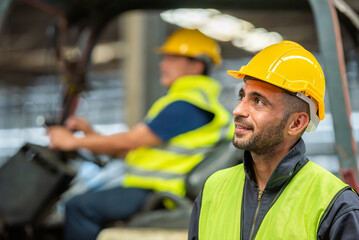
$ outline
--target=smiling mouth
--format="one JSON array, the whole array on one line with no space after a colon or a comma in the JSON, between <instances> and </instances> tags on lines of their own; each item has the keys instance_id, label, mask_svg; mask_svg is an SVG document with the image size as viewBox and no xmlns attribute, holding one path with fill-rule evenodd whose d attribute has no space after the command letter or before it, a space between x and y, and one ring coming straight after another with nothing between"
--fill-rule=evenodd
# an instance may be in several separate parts
<instances>
[{"instance_id":1,"label":"smiling mouth","mask_svg":"<svg viewBox=\"0 0 359 240\"><path fill-rule=\"evenodd\" d=\"M242 125L235 124L235 133L244 133L250 131L254 130L253 129L253 128Z\"/></svg>"}]
</instances>

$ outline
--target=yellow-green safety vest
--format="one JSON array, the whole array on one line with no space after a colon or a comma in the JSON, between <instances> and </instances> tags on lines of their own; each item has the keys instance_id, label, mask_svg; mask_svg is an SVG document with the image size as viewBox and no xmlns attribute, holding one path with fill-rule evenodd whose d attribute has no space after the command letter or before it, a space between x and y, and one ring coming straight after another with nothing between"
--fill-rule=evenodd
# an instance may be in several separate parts
<instances>
[{"instance_id":1,"label":"yellow-green safety vest","mask_svg":"<svg viewBox=\"0 0 359 240\"><path fill-rule=\"evenodd\" d=\"M337 197L341 193L350 187L335 176L309 160L278 195L270 207L261 223L257 233L252 239L289 239L293 240L298 239L317 239L317 233L319 226ZM241 228L243 219L241 219L242 207L242 201L245 178L245 174L243 164L234 167L216 172L206 181L203 191L200 215L199 220L199 240L216 240L220 239L233 240L237 240L241 239Z\"/></svg>"},{"instance_id":2,"label":"yellow-green safety vest","mask_svg":"<svg viewBox=\"0 0 359 240\"><path fill-rule=\"evenodd\" d=\"M195 166L203 160L204 156L214 144L224 139L228 140L232 139L234 132L234 126L232 118L228 111L220 104L219 99L221 88L220 84L215 80L206 76L201 75L187 76L177 79L170 88L168 94L156 101L150 109L145 119L150 121L156 117L164 108L173 102L178 101L185 101L214 114L214 118L207 124L201 127L174 137L161 146L153 147L143 147L129 152L125 159L128 166L128 170L123 183L125 187L136 187L169 192L183 196L185 195L185 175Z\"/></svg>"}]
</instances>

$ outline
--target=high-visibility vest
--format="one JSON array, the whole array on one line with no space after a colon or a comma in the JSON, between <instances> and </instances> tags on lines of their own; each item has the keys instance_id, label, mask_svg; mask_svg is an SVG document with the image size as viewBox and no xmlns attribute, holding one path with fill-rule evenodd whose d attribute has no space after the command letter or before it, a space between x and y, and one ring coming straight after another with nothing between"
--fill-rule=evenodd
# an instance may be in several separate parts
<instances>
[{"instance_id":1,"label":"high-visibility vest","mask_svg":"<svg viewBox=\"0 0 359 240\"><path fill-rule=\"evenodd\" d=\"M201 127L174 137L161 146L153 147L142 147L128 153L125 160L128 166L127 174L125 176L123 185L127 187L137 187L169 192L183 196L185 195L185 176L196 165L203 160L204 156L211 148L216 143L224 139L228 140L232 139L234 132L234 124L231 116L227 110L219 103L219 95L222 88L217 81L206 76L200 75L188 76L177 79L170 88L168 94L156 101L147 114L146 119L149 120L153 119L168 105L176 101L185 101L214 114L214 118L207 124Z\"/></svg>"},{"instance_id":2,"label":"high-visibility vest","mask_svg":"<svg viewBox=\"0 0 359 240\"><path fill-rule=\"evenodd\" d=\"M339 194L350 187L344 183L334 175L309 160L294 177L291 181L287 182L274 200L261 223L257 233L251 239L289 239L293 240L298 239L317 239L317 232L321 223ZM245 178L245 174L243 164L217 172L210 177L205 184L203 191L201 208L199 220L199 240L215 240L219 239L234 240L241 239L242 230L241 227L243 226L241 216L243 210L242 201Z\"/></svg>"}]
</instances>

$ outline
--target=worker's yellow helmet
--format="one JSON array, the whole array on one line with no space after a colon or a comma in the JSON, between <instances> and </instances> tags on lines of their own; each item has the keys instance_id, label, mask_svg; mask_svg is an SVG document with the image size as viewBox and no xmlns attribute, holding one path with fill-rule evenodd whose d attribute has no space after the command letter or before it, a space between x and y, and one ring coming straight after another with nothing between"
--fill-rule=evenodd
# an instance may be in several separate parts
<instances>
[{"instance_id":1,"label":"worker's yellow helmet","mask_svg":"<svg viewBox=\"0 0 359 240\"><path fill-rule=\"evenodd\" d=\"M181 29L172 34L164 44L164 45L159 48L159 53L167 54L171 54L197 58L201 59L201 57L209 57L212 61L216 65L221 63L221 57L220 48L217 42L198 31L199 30Z\"/></svg>"},{"instance_id":2,"label":"worker's yellow helmet","mask_svg":"<svg viewBox=\"0 0 359 240\"><path fill-rule=\"evenodd\" d=\"M272 45L264 49L254 56L250 62L246 66L242 66L238 71L227 71L228 74L237 78L241 78L248 76L256 78L292 92L300 93L296 95L309 103L311 112L311 118L312 126L308 125L307 131L313 131L319 123L319 119L323 120L325 116L324 98L325 92L325 81L324 74L320 65L314 56L300 45L291 41L282 41L281 43Z\"/></svg>"}]
</instances>

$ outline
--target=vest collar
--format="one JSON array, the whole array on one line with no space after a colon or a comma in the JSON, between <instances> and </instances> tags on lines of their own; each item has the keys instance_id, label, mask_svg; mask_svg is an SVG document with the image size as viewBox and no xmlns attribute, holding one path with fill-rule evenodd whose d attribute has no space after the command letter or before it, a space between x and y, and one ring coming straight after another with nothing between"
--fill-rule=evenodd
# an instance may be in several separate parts
<instances>
[{"instance_id":1,"label":"vest collar","mask_svg":"<svg viewBox=\"0 0 359 240\"><path fill-rule=\"evenodd\" d=\"M306 150L305 143L301 138L287 154L283 157L274 170L272 174L269 179L265 188L267 190L275 190L282 187L282 186L286 181L289 177L291 177L295 170L305 162L306 158L305 154ZM251 181L254 185L258 186L257 185L254 180L253 161L252 157L249 151L244 151L244 167L247 180Z\"/></svg>"}]
</instances>

